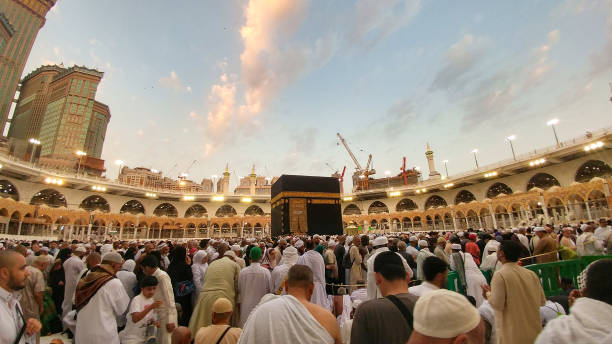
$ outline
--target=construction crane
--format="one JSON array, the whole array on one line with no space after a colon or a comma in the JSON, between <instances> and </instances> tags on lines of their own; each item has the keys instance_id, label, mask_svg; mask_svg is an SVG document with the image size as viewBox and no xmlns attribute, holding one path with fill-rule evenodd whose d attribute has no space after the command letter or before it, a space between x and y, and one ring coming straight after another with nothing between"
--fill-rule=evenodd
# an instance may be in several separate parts
<instances>
[{"instance_id":1,"label":"construction crane","mask_svg":"<svg viewBox=\"0 0 612 344\"><path fill-rule=\"evenodd\" d=\"M370 169L371 160L373 159L371 153L368 158L368 162L365 169L362 167L352 152L345 140L340 133L337 133L337 136L347 151L349 155L355 164L356 168L356 172L354 173L353 178L354 191L359 190L367 190L369 186L369 176L374 174L377 172L373 169L374 168Z\"/></svg>"},{"instance_id":2,"label":"construction crane","mask_svg":"<svg viewBox=\"0 0 612 344\"><path fill-rule=\"evenodd\" d=\"M181 173L180 177L186 178L187 177L190 170L194 165L196 162L197 164L197 160L193 160L191 164L189 165L185 171Z\"/></svg>"},{"instance_id":3,"label":"construction crane","mask_svg":"<svg viewBox=\"0 0 612 344\"><path fill-rule=\"evenodd\" d=\"M340 193L343 194L343 181L346 170L346 166L344 166L341 175L338 170L339 169L334 169L329 163L325 162L326 165L334 172L332 175L332 177L337 178L339 182L340 186Z\"/></svg>"}]
</instances>

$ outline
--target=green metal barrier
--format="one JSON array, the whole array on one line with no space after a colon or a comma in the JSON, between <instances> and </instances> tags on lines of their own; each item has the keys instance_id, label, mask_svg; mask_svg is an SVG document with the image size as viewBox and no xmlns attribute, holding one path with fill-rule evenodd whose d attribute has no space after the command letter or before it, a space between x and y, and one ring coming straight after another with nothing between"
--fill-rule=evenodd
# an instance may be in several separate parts
<instances>
[{"instance_id":1,"label":"green metal barrier","mask_svg":"<svg viewBox=\"0 0 612 344\"><path fill-rule=\"evenodd\" d=\"M589 264L597 260L607 258L612 258L612 255L604 255L600 256L584 256L577 259L538 264L533 264L524 267L535 272L538 276L544 291L547 297L557 295L563 293L560 283L561 278L568 278L572 280L575 287L577 287L577 277ZM448 271L447 289L459 292L463 291L456 271ZM492 276L491 271L481 271L490 285Z\"/></svg>"}]
</instances>

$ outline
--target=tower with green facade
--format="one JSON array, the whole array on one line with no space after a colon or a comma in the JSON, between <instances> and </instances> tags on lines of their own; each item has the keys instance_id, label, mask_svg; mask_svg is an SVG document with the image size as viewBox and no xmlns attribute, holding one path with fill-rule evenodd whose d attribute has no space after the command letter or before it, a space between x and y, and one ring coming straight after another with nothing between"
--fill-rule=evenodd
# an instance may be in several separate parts
<instances>
[{"instance_id":1,"label":"tower with green facade","mask_svg":"<svg viewBox=\"0 0 612 344\"><path fill-rule=\"evenodd\" d=\"M46 15L55 4L57 0L0 0L0 129L3 136L10 109L18 87L19 81L38 32L45 22Z\"/></svg>"}]
</instances>

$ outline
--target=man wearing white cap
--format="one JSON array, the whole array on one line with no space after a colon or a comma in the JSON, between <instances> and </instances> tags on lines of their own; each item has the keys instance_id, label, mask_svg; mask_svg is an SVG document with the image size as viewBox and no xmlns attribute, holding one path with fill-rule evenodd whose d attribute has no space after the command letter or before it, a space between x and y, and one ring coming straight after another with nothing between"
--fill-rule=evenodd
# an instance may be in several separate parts
<instances>
[{"instance_id":1,"label":"man wearing white cap","mask_svg":"<svg viewBox=\"0 0 612 344\"><path fill-rule=\"evenodd\" d=\"M384 252L389 251L388 244L388 238L384 236L380 236L374 239L373 244L374 252L370 256L367 261L367 291L368 299L373 299L382 297L381 293L379 289L376 285L375 275L374 268L374 260L380 253ZM397 254L401 259L407 274L408 279L412 278L412 270L408 264L402 256L398 252Z\"/></svg>"},{"instance_id":2,"label":"man wearing white cap","mask_svg":"<svg viewBox=\"0 0 612 344\"><path fill-rule=\"evenodd\" d=\"M233 305L228 299L220 297L214 302L212 308L212 324L208 326L200 328L197 332L195 336L194 344L236 344L242 332L241 328L231 327L230 324L230 319L233 312Z\"/></svg>"},{"instance_id":3,"label":"man wearing white cap","mask_svg":"<svg viewBox=\"0 0 612 344\"><path fill-rule=\"evenodd\" d=\"M423 265L424 261L427 257L435 255L429 250L429 244L427 240L419 240L418 243L420 250L418 254L416 259L417 265L417 279L422 281L426 279L425 278L423 271Z\"/></svg>"},{"instance_id":4,"label":"man wearing white cap","mask_svg":"<svg viewBox=\"0 0 612 344\"><path fill-rule=\"evenodd\" d=\"M115 277L123 263L122 257L116 252L109 252L102 257L102 263L94 268L82 279L77 284L75 307L78 313L76 324L75 343L120 343L117 329L117 318L125 313L128 307L130 300L120 280Z\"/></svg>"},{"instance_id":5,"label":"man wearing white cap","mask_svg":"<svg viewBox=\"0 0 612 344\"><path fill-rule=\"evenodd\" d=\"M79 244L74 251L72 256L63 263L63 267L65 274L65 282L64 299L62 305L62 320L72 309L72 301L75 295L78 279L81 273L81 271L85 269L85 265L81 258L86 254L87 251L85 247Z\"/></svg>"},{"instance_id":6,"label":"man wearing white cap","mask_svg":"<svg viewBox=\"0 0 612 344\"><path fill-rule=\"evenodd\" d=\"M417 248L418 240L416 236L413 235L409 237L409 244L406 250L407 253L411 255L415 261L419 251Z\"/></svg>"},{"instance_id":7,"label":"man wearing white cap","mask_svg":"<svg viewBox=\"0 0 612 344\"><path fill-rule=\"evenodd\" d=\"M536 256L540 255L539 257L535 257L538 263L543 263L557 261L558 259L557 251L558 245L556 240L552 238L545 228L541 227L536 227L534 230L536 235L538 236L539 240L534 250L533 255Z\"/></svg>"},{"instance_id":8,"label":"man wearing white cap","mask_svg":"<svg viewBox=\"0 0 612 344\"><path fill-rule=\"evenodd\" d=\"M230 249L236 254L235 261L243 270L246 266L246 263L244 259L240 257L242 256L241 252L241 249L239 245L235 244L230 247Z\"/></svg>"},{"instance_id":9,"label":"man wearing white cap","mask_svg":"<svg viewBox=\"0 0 612 344\"><path fill-rule=\"evenodd\" d=\"M471 305L469 301L462 295L452 291L441 289L429 293L419 298L414 309L414 328L408 344L453 343L467 343L480 344L485 342L485 326L477 309Z\"/></svg>"},{"instance_id":10,"label":"man wearing white cap","mask_svg":"<svg viewBox=\"0 0 612 344\"><path fill-rule=\"evenodd\" d=\"M595 237L593 232L594 230L593 226L584 224L582 227L583 232L578 238L576 244L577 252L579 256L590 255L602 255L604 248L602 243Z\"/></svg>"}]
</instances>

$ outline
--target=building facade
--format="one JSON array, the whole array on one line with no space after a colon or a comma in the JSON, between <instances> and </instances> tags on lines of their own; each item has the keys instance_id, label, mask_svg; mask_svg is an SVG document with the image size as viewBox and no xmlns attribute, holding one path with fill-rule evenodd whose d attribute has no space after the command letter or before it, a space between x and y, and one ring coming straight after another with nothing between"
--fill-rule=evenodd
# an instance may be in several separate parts
<instances>
[{"instance_id":1,"label":"building facade","mask_svg":"<svg viewBox=\"0 0 612 344\"><path fill-rule=\"evenodd\" d=\"M170 191L192 193L209 193L214 192L212 179L203 179L200 185L188 179L182 179L176 180L163 176L162 172L143 167L131 168L126 166L121 169L119 176L119 182L126 185L139 187L161 191Z\"/></svg>"},{"instance_id":2,"label":"building facade","mask_svg":"<svg viewBox=\"0 0 612 344\"><path fill-rule=\"evenodd\" d=\"M57 0L0 0L0 126L3 134L14 97L18 87L19 81L38 32L44 24L46 15L55 4Z\"/></svg>"}]
</instances>

